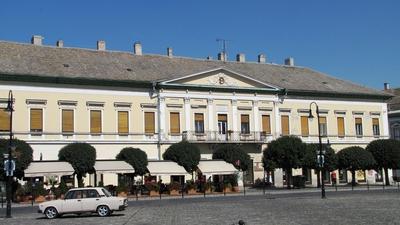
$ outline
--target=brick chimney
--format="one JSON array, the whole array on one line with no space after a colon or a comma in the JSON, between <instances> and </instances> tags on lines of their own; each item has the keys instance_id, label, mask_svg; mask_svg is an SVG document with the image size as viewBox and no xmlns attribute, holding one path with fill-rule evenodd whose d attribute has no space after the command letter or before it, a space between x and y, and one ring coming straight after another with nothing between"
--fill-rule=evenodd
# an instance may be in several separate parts
<instances>
[{"instance_id":1,"label":"brick chimney","mask_svg":"<svg viewBox=\"0 0 400 225\"><path fill-rule=\"evenodd\" d=\"M98 40L100 41L97 41L97 50L101 51L105 51L106 49L106 42L102 40Z\"/></svg>"},{"instance_id":2,"label":"brick chimney","mask_svg":"<svg viewBox=\"0 0 400 225\"><path fill-rule=\"evenodd\" d=\"M294 58L292 57L288 57L290 58L286 58L284 62L286 64L284 65L290 66L294 66Z\"/></svg>"},{"instance_id":3,"label":"brick chimney","mask_svg":"<svg viewBox=\"0 0 400 225\"><path fill-rule=\"evenodd\" d=\"M64 47L64 43L63 40L59 40L56 42L56 46L60 48Z\"/></svg>"},{"instance_id":4,"label":"brick chimney","mask_svg":"<svg viewBox=\"0 0 400 225\"><path fill-rule=\"evenodd\" d=\"M266 56L263 54L259 54L258 57L258 63L266 63Z\"/></svg>"},{"instance_id":5,"label":"brick chimney","mask_svg":"<svg viewBox=\"0 0 400 225\"><path fill-rule=\"evenodd\" d=\"M245 54L241 53L240 53L236 55L236 61L239 62L245 62Z\"/></svg>"},{"instance_id":6,"label":"brick chimney","mask_svg":"<svg viewBox=\"0 0 400 225\"><path fill-rule=\"evenodd\" d=\"M31 44L38 45L42 45L42 41L44 38L42 36L38 35L33 35L31 39Z\"/></svg>"},{"instance_id":7,"label":"brick chimney","mask_svg":"<svg viewBox=\"0 0 400 225\"><path fill-rule=\"evenodd\" d=\"M140 42L135 42L134 45L134 54L137 55L142 55L142 46Z\"/></svg>"},{"instance_id":8,"label":"brick chimney","mask_svg":"<svg viewBox=\"0 0 400 225\"><path fill-rule=\"evenodd\" d=\"M390 88L390 87L389 83L386 83L385 81L384 86L384 90L389 90Z\"/></svg>"},{"instance_id":9,"label":"brick chimney","mask_svg":"<svg viewBox=\"0 0 400 225\"><path fill-rule=\"evenodd\" d=\"M227 56L225 52L221 52L219 53L218 54L218 60L223 61L227 61Z\"/></svg>"},{"instance_id":10,"label":"brick chimney","mask_svg":"<svg viewBox=\"0 0 400 225\"><path fill-rule=\"evenodd\" d=\"M170 47L168 47L167 50L167 56L172 58L173 56L173 49Z\"/></svg>"}]
</instances>

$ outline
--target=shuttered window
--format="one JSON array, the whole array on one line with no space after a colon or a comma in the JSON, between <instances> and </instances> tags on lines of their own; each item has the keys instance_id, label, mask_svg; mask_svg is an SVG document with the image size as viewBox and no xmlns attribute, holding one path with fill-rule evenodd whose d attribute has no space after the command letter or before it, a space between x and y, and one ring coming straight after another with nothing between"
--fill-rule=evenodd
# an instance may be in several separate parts
<instances>
[{"instance_id":1,"label":"shuttered window","mask_svg":"<svg viewBox=\"0 0 400 225\"><path fill-rule=\"evenodd\" d=\"M337 117L337 121L338 133L338 137L344 137L345 135L345 130L344 117Z\"/></svg>"},{"instance_id":2,"label":"shuttered window","mask_svg":"<svg viewBox=\"0 0 400 225\"><path fill-rule=\"evenodd\" d=\"M170 133L173 134L180 134L180 117L178 112L171 112L170 115Z\"/></svg>"},{"instance_id":3,"label":"shuttered window","mask_svg":"<svg viewBox=\"0 0 400 225\"><path fill-rule=\"evenodd\" d=\"M155 132L155 117L154 112L145 112L145 133L148 134L154 134Z\"/></svg>"},{"instance_id":4,"label":"shuttered window","mask_svg":"<svg viewBox=\"0 0 400 225\"><path fill-rule=\"evenodd\" d=\"M91 110L90 113L90 133L93 134L101 134L102 130L101 117L101 110Z\"/></svg>"},{"instance_id":5,"label":"shuttered window","mask_svg":"<svg viewBox=\"0 0 400 225\"><path fill-rule=\"evenodd\" d=\"M0 108L0 132L5 132L10 130L10 116L6 110L5 112L5 108Z\"/></svg>"},{"instance_id":6,"label":"shuttered window","mask_svg":"<svg viewBox=\"0 0 400 225\"><path fill-rule=\"evenodd\" d=\"M129 115L128 111L118 111L118 134L121 135L127 135L129 132Z\"/></svg>"},{"instance_id":7,"label":"shuttered window","mask_svg":"<svg viewBox=\"0 0 400 225\"><path fill-rule=\"evenodd\" d=\"M362 118L355 118L355 124L356 136L362 136L363 134L362 122Z\"/></svg>"},{"instance_id":8,"label":"shuttered window","mask_svg":"<svg viewBox=\"0 0 400 225\"><path fill-rule=\"evenodd\" d=\"M30 112L30 131L33 132L42 132L43 130L43 110L41 109L31 109Z\"/></svg>"},{"instance_id":9,"label":"shuttered window","mask_svg":"<svg viewBox=\"0 0 400 225\"><path fill-rule=\"evenodd\" d=\"M195 133L204 133L204 117L203 113L195 113Z\"/></svg>"},{"instance_id":10,"label":"shuttered window","mask_svg":"<svg viewBox=\"0 0 400 225\"><path fill-rule=\"evenodd\" d=\"M262 118L262 131L267 134L271 134L271 130L270 117L269 115L263 115Z\"/></svg>"},{"instance_id":11,"label":"shuttered window","mask_svg":"<svg viewBox=\"0 0 400 225\"><path fill-rule=\"evenodd\" d=\"M241 115L241 133L247 134L250 133L249 115Z\"/></svg>"},{"instance_id":12,"label":"shuttered window","mask_svg":"<svg viewBox=\"0 0 400 225\"><path fill-rule=\"evenodd\" d=\"M74 131L74 111L71 109L62 109L62 133L73 133Z\"/></svg>"},{"instance_id":13,"label":"shuttered window","mask_svg":"<svg viewBox=\"0 0 400 225\"><path fill-rule=\"evenodd\" d=\"M288 135L290 134L289 129L289 116L285 115L282 115L281 118L281 123L282 135Z\"/></svg>"},{"instance_id":14,"label":"shuttered window","mask_svg":"<svg viewBox=\"0 0 400 225\"><path fill-rule=\"evenodd\" d=\"M225 121L226 123L227 119L227 115L225 114L218 114L218 121Z\"/></svg>"},{"instance_id":15,"label":"shuttered window","mask_svg":"<svg viewBox=\"0 0 400 225\"><path fill-rule=\"evenodd\" d=\"M321 136L327 136L327 121L326 117L320 117L319 122L320 126L320 130Z\"/></svg>"},{"instance_id":16,"label":"shuttered window","mask_svg":"<svg viewBox=\"0 0 400 225\"><path fill-rule=\"evenodd\" d=\"M372 127L373 131L373 135L376 136L380 136L379 121L379 119L377 118L373 118L372 121L373 126Z\"/></svg>"},{"instance_id":17,"label":"shuttered window","mask_svg":"<svg viewBox=\"0 0 400 225\"><path fill-rule=\"evenodd\" d=\"M301 116L301 135L304 136L308 136L309 134L308 116Z\"/></svg>"}]
</instances>

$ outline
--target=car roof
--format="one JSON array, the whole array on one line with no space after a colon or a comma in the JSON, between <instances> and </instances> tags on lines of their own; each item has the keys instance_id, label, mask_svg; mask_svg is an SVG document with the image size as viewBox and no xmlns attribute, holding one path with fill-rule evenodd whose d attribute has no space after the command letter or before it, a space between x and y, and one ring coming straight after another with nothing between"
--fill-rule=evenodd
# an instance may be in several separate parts
<instances>
[{"instance_id":1,"label":"car roof","mask_svg":"<svg viewBox=\"0 0 400 225\"><path fill-rule=\"evenodd\" d=\"M73 188L68 191L75 190L83 190L94 189L99 190L104 188L102 187L85 187L81 188Z\"/></svg>"}]
</instances>

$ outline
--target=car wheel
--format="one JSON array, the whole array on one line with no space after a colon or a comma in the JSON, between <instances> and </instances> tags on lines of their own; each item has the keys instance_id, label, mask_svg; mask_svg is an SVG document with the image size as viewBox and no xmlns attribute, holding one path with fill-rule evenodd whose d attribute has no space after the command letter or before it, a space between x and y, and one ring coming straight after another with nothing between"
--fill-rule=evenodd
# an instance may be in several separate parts
<instances>
[{"instance_id":1,"label":"car wheel","mask_svg":"<svg viewBox=\"0 0 400 225\"><path fill-rule=\"evenodd\" d=\"M57 217L58 216L58 212L56 208L52 207L47 207L49 208L46 208L44 212L45 216L49 219L53 219Z\"/></svg>"},{"instance_id":2,"label":"car wheel","mask_svg":"<svg viewBox=\"0 0 400 225\"><path fill-rule=\"evenodd\" d=\"M98 206L97 210L97 214L102 217L110 215L110 210L108 206L102 205L100 206Z\"/></svg>"}]
</instances>

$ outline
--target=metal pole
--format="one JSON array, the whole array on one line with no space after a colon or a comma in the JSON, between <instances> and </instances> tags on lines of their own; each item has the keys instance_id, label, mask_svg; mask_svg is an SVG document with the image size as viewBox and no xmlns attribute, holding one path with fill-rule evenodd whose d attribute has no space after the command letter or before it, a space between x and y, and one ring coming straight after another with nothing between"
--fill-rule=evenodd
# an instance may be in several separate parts
<instances>
[{"instance_id":1,"label":"metal pole","mask_svg":"<svg viewBox=\"0 0 400 225\"><path fill-rule=\"evenodd\" d=\"M324 169L323 161L322 157L323 155L321 135L320 126L320 121L319 108L316 102L313 103L316 105L316 110L318 122L318 130L319 148L320 161L321 171L321 198L326 198L325 192L324 175L325 170ZM311 110L311 106L310 104L310 108Z\"/></svg>"},{"instance_id":2,"label":"metal pole","mask_svg":"<svg viewBox=\"0 0 400 225\"><path fill-rule=\"evenodd\" d=\"M367 189L369 192L370 187L369 189L369 183L367 179Z\"/></svg>"},{"instance_id":3,"label":"metal pole","mask_svg":"<svg viewBox=\"0 0 400 225\"><path fill-rule=\"evenodd\" d=\"M8 166L9 166L8 170L12 173L12 166L11 162L12 158L12 136L13 138L12 129L13 109L13 95L11 89L9 92L8 100L8 104L7 108L10 112L10 116L9 127L10 131L9 132L9 144L8 149L9 147L8 158ZM11 188L12 182L12 178L11 174L8 174L7 178L6 189L7 193L6 194L7 203L6 208L6 218L11 218L11 206L12 190L12 186Z\"/></svg>"},{"instance_id":4,"label":"metal pole","mask_svg":"<svg viewBox=\"0 0 400 225\"><path fill-rule=\"evenodd\" d=\"M244 197L246 194L246 188L245 183L244 172L242 169L242 177L243 183Z\"/></svg>"},{"instance_id":5,"label":"metal pole","mask_svg":"<svg viewBox=\"0 0 400 225\"><path fill-rule=\"evenodd\" d=\"M265 195L265 191L266 183L265 178L266 180L265 171L264 169L264 174L263 187L263 195Z\"/></svg>"}]
</instances>

